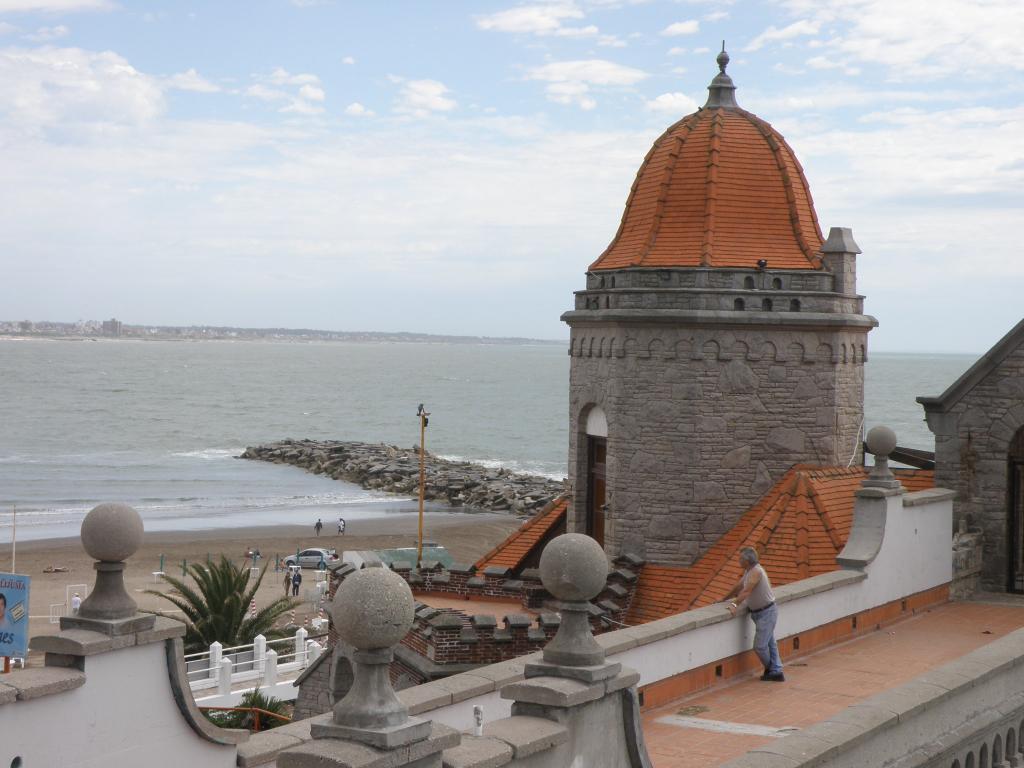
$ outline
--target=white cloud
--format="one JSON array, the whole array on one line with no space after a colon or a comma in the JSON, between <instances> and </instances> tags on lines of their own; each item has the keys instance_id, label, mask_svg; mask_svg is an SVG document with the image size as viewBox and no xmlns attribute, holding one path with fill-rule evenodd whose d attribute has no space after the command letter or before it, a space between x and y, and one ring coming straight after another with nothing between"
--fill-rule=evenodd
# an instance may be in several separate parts
<instances>
[{"instance_id":1,"label":"white cloud","mask_svg":"<svg viewBox=\"0 0 1024 768\"><path fill-rule=\"evenodd\" d=\"M254 75L258 82L246 89L246 95L268 102L283 102L278 111L282 113L305 115L321 114L325 109L320 104L327 98L318 76L307 73L293 74L282 68L276 68L268 75ZM294 91L288 89L297 87Z\"/></svg>"},{"instance_id":2,"label":"white cloud","mask_svg":"<svg viewBox=\"0 0 1024 768\"><path fill-rule=\"evenodd\" d=\"M354 65L356 62L354 56L346 56L342 58L342 63L346 65Z\"/></svg>"},{"instance_id":3,"label":"white cloud","mask_svg":"<svg viewBox=\"0 0 1024 768\"><path fill-rule=\"evenodd\" d=\"M0 36L4 36L13 34L19 31L18 27L12 24L6 22L0 21Z\"/></svg>"},{"instance_id":4,"label":"white cloud","mask_svg":"<svg viewBox=\"0 0 1024 768\"><path fill-rule=\"evenodd\" d=\"M585 110L592 110L598 104L591 94L591 86L607 87L612 86L630 86L648 77L646 72L605 60L593 59L585 60L554 62L531 69L527 75L528 79L543 81L549 83L544 90L548 99L557 103L574 104Z\"/></svg>"},{"instance_id":5,"label":"white cloud","mask_svg":"<svg viewBox=\"0 0 1024 768\"><path fill-rule=\"evenodd\" d=\"M823 70L839 70L844 74L850 76L855 76L860 74L860 68L851 66L843 62L834 61L823 56L816 56L807 60L807 65L814 69Z\"/></svg>"},{"instance_id":6,"label":"white cloud","mask_svg":"<svg viewBox=\"0 0 1024 768\"><path fill-rule=\"evenodd\" d=\"M594 36L599 34L598 28L593 25L570 27L562 23L569 20L582 20L586 14L572 2L553 2L545 4L526 5L475 18L479 29L519 34L531 34L541 36L560 36L571 37Z\"/></svg>"},{"instance_id":7,"label":"white cloud","mask_svg":"<svg viewBox=\"0 0 1024 768\"><path fill-rule=\"evenodd\" d=\"M641 70L600 59L553 62L530 70L529 79L553 82L566 82L573 81L586 82L594 85L619 86L633 85L648 77L647 73Z\"/></svg>"},{"instance_id":8,"label":"white cloud","mask_svg":"<svg viewBox=\"0 0 1024 768\"><path fill-rule=\"evenodd\" d=\"M743 50L748 51L757 51L767 43L789 40L798 36L815 35L819 32L820 22L802 19L780 29L772 25L755 37Z\"/></svg>"},{"instance_id":9,"label":"white cloud","mask_svg":"<svg viewBox=\"0 0 1024 768\"><path fill-rule=\"evenodd\" d=\"M91 123L128 125L144 123L163 113L165 105L161 87L157 79L139 72L122 57L112 52L97 53L76 48L46 48L0 50L0 115L10 123L31 131L47 130Z\"/></svg>"},{"instance_id":10,"label":"white cloud","mask_svg":"<svg viewBox=\"0 0 1024 768\"><path fill-rule=\"evenodd\" d=\"M325 91L320 87L308 84L305 84L299 90L299 97L304 100L321 102L325 100Z\"/></svg>"},{"instance_id":11,"label":"white cloud","mask_svg":"<svg viewBox=\"0 0 1024 768\"><path fill-rule=\"evenodd\" d=\"M723 20L729 17L729 12L722 10L717 10L706 14L701 18L705 21L712 22Z\"/></svg>"},{"instance_id":12,"label":"white cloud","mask_svg":"<svg viewBox=\"0 0 1024 768\"><path fill-rule=\"evenodd\" d=\"M702 46L703 47L699 47L692 49L691 53L695 55L701 55L705 54L710 53L710 48Z\"/></svg>"},{"instance_id":13,"label":"white cloud","mask_svg":"<svg viewBox=\"0 0 1024 768\"><path fill-rule=\"evenodd\" d=\"M277 67L265 78L269 82L276 85L290 85L319 84L320 80L318 76L308 73L292 74L283 68Z\"/></svg>"},{"instance_id":14,"label":"white cloud","mask_svg":"<svg viewBox=\"0 0 1024 768\"><path fill-rule=\"evenodd\" d=\"M180 90L205 93L214 93L222 90L219 86L203 77L192 67L186 71L170 76L165 81L168 87Z\"/></svg>"},{"instance_id":15,"label":"white cloud","mask_svg":"<svg viewBox=\"0 0 1024 768\"><path fill-rule=\"evenodd\" d=\"M667 53L671 56L675 56L684 55L688 52L688 49L684 47L674 46L669 49Z\"/></svg>"},{"instance_id":16,"label":"white cloud","mask_svg":"<svg viewBox=\"0 0 1024 768\"><path fill-rule=\"evenodd\" d=\"M673 114L681 117L696 111L699 105L691 98L680 92L670 92L661 94L654 99L645 102L646 109L653 112Z\"/></svg>"},{"instance_id":17,"label":"white cloud","mask_svg":"<svg viewBox=\"0 0 1024 768\"><path fill-rule=\"evenodd\" d=\"M412 80L407 81L400 78L391 78L402 83L395 108L396 112L422 117L437 112L447 112L452 110L457 106L457 102L448 96L450 90L442 83L433 79Z\"/></svg>"},{"instance_id":18,"label":"white cloud","mask_svg":"<svg viewBox=\"0 0 1024 768\"><path fill-rule=\"evenodd\" d=\"M107 11L114 8L115 4L109 0L0 0L0 13L9 12L50 12Z\"/></svg>"},{"instance_id":19,"label":"white cloud","mask_svg":"<svg viewBox=\"0 0 1024 768\"><path fill-rule=\"evenodd\" d=\"M70 34L70 29L64 25L58 25L53 27L40 27L35 32L25 35L25 38L34 42L49 42L63 38Z\"/></svg>"},{"instance_id":20,"label":"white cloud","mask_svg":"<svg viewBox=\"0 0 1024 768\"><path fill-rule=\"evenodd\" d=\"M660 35L667 36L676 36L696 34L699 30L699 20L687 20L673 23L661 31Z\"/></svg>"},{"instance_id":21,"label":"white cloud","mask_svg":"<svg viewBox=\"0 0 1024 768\"><path fill-rule=\"evenodd\" d=\"M374 111L367 108L362 104L358 102L354 102L345 107L345 114L357 117L371 117L375 115Z\"/></svg>"},{"instance_id":22,"label":"white cloud","mask_svg":"<svg viewBox=\"0 0 1024 768\"><path fill-rule=\"evenodd\" d=\"M1009 70L1024 71L1024 17L1019 0L935 0L924 5L920 2L893 3L886 0L784 0L784 5L803 20L826 25L838 32L831 47L839 54L890 68L890 76L908 79L963 74L994 78Z\"/></svg>"}]
</instances>

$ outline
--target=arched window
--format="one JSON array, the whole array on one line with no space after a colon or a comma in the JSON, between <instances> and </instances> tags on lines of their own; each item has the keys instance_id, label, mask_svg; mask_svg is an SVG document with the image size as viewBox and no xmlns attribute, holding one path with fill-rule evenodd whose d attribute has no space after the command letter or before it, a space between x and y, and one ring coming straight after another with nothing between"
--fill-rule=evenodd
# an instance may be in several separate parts
<instances>
[{"instance_id":1,"label":"arched window","mask_svg":"<svg viewBox=\"0 0 1024 768\"><path fill-rule=\"evenodd\" d=\"M792 299L790 302L790 312L799 312L801 309L801 304L799 299Z\"/></svg>"},{"instance_id":2,"label":"arched window","mask_svg":"<svg viewBox=\"0 0 1024 768\"><path fill-rule=\"evenodd\" d=\"M988 763L988 749L987 744L982 744L982 745L979 751L979 759L978 764L979 768L989 768Z\"/></svg>"},{"instance_id":3,"label":"arched window","mask_svg":"<svg viewBox=\"0 0 1024 768\"><path fill-rule=\"evenodd\" d=\"M773 307L773 301L769 298L765 298L762 302L762 311L772 311Z\"/></svg>"},{"instance_id":4,"label":"arched window","mask_svg":"<svg viewBox=\"0 0 1024 768\"><path fill-rule=\"evenodd\" d=\"M741 298L736 298L734 301L734 310L739 311L745 311L745 301Z\"/></svg>"},{"instance_id":5,"label":"arched window","mask_svg":"<svg viewBox=\"0 0 1024 768\"><path fill-rule=\"evenodd\" d=\"M974 756L973 752L969 752L966 757L964 764L964 768L975 768L975 763Z\"/></svg>"},{"instance_id":6,"label":"arched window","mask_svg":"<svg viewBox=\"0 0 1024 768\"><path fill-rule=\"evenodd\" d=\"M744 279L744 289L755 289L755 282L753 276L746 276Z\"/></svg>"},{"instance_id":7,"label":"arched window","mask_svg":"<svg viewBox=\"0 0 1024 768\"><path fill-rule=\"evenodd\" d=\"M780 277L776 277L772 279L772 288L775 290L781 290L782 286L782 281Z\"/></svg>"},{"instance_id":8,"label":"arched window","mask_svg":"<svg viewBox=\"0 0 1024 768\"><path fill-rule=\"evenodd\" d=\"M606 505L606 467L608 424L606 414L600 406L595 405L587 412L585 427L586 459L587 463L586 484L585 532L603 546L604 540Z\"/></svg>"}]
</instances>

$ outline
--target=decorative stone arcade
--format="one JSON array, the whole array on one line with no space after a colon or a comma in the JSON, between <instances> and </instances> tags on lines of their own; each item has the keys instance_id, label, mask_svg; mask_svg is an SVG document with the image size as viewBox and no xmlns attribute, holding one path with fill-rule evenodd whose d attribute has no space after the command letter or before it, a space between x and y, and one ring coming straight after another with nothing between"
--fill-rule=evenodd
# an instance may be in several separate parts
<instances>
[{"instance_id":1,"label":"decorative stone arcade","mask_svg":"<svg viewBox=\"0 0 1024 768\"><path fill-rule=\"evenodd\" d=\"M639 169L616 237L587 273L586 289L576 292L575 307L561 317L571 328L569 473L573 491L568 528L601 538L610 556L631 552L658 564L689 565L736 522L742 512L797 462L846 465L860 461L867 332L878 323L863 313L863 298L856 293L856 244L849 229L835 228L823 239L803 171L784 139L768 124L737 106L724 51L705 106L668 129L656 142Z\"/></svg>"}]
</instances>

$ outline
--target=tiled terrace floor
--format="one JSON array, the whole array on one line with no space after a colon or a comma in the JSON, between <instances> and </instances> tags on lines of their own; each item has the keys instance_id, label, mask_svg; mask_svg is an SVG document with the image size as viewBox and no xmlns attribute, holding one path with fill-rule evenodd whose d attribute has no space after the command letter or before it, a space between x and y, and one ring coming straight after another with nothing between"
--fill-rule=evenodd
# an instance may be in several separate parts
<instances>
[{"instance_id":1,"label":"tiled terrace floor","mask_svg":"<svg viewBox=\"0 0 1024 768\"><path fill-rule=\"evenodd\" d=\"M504 616L511 614L525 614L531 617L536 617L536 612L523 607L520 601L507 601L479 599L468 600L457 596L430 594L416 594L415 599L420 602L435 608L447 608L457 610L469 615L475 615L480 614L493 616L500 620Z\"/></svg>"},{"instance_id":2,"label":"tiled terrace floor","mask_svg":"<svg viewBox=\"0 0 1024 768\"><path fill-rule=\"evenodd\" d=\"M854 640L785 661L786 683L761 682L756 676L745 677L643 713L643 732L655 768L704 768L726 762L785 733L786 728L805 728L877 693L899 685L1024 626L1024 599L1002 596L970 602L947 603Z\"/></svg>"}]
</instances>

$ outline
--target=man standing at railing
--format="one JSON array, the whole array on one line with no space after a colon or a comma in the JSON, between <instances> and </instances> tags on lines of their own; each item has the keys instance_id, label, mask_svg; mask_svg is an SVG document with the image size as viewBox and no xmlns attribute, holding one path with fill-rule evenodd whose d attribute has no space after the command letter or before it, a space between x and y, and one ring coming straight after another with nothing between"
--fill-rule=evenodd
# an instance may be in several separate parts
<instances>
[{"instance_id":1,"label":"man standing at railing","mask_svg":"<svg viewBox=\"0 0 1024 768\"><path fill-rule=\"evenodd\" d=\"M741 604L745 603L755 627L754 650L764 666L763 681L783 682L785 679L774 633L777 620L777 609L769 578L760 563L757 551L750 547L743 547L740 552L740 563L744 570L744 575L726 596L726 600L737 598L729 603L730 613L735 616Z\"/></svg>"}]
</instances>

